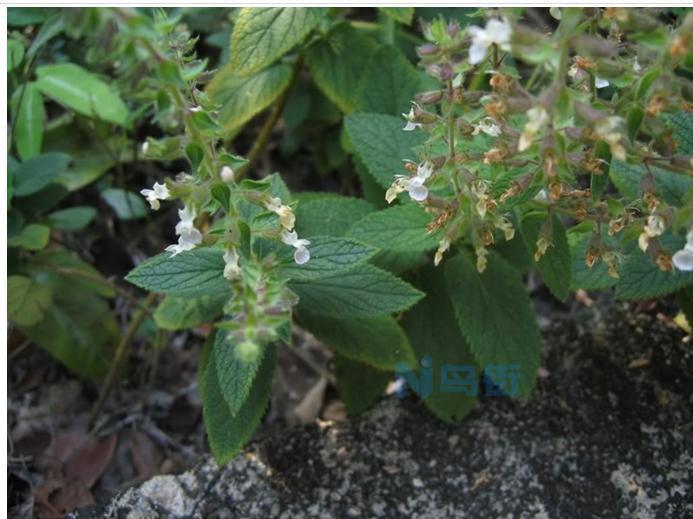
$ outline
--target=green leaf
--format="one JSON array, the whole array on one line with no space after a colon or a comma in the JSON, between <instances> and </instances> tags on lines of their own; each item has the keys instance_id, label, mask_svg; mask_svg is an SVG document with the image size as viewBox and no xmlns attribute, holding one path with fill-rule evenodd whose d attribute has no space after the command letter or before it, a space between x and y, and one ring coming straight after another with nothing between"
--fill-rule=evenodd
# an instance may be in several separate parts
<instances>
[{"instance_id":1,"label":"green leaf","mask_svg":"<svg viewBox=\"0 0 693 519\"><path fill-rule=\"evenodd\" d=\"M119 219L126 220L141 218L148 214L148 208L144 201L143 197L136 193L117 188L110 188L101 192L101 196L104 200L115 212Z\"/></svg>"},{"instance_id":2,"label":"green leaf","mask_svg":"<svg viewBox=\"0 0 693 519\"><path fill-rule=\"evenodd\" d=\"M391 46L383 46L372 56L365 68L369 73L363 75L357 90L358 102L358 110L362 112L375 113L384 113L400 117L399 122L405 121L400 114L408 112L415 95L421 88L418 74L415 68L406 58L398 48Z\"/></svg>"},{"instance_id":3,"label":"green leaf","mask_svg":"<svg viewBox=\"0 0 693 519\"><path fill-rule=\"evenodd\" d=\"M410 25L413 19L414 15L414 7L381 7L383 6L377 8L379 10L392 18L396 21L405 25Z\"/></svg>"},{"instance_id":4,"label":"green leaf","mask_svg":"<svg viewBox=\"0 0 693 519\"><path fill-rule=\"evenodd\" d=\"M476 359L483 369L490 365L517 365L519 370L519 395L526 397L530 394L535 382L540 359L541 340L533 307L518 273L493 251L488 256L487 268L482 274L478 273L472 260L463 252L446 263L445 275L449 286L449 292L459 325Z\"/></svg>"},{"instance_id":5,"label":"green leaf","mask_svg":"<svg viewBox=\"0 0 693 519\"><path fill-rule=\"evenodd\" d=\"M334 318L318 315L304 308L299 308L298 317L299 324L309 331L323 343L341 355L355 361L361 362L382 370L393 370L399 362L410 363L415 362L415 357L404 332L395 319L390 316L385 316Z\"/></svg>"},{"instance_id":6,"label":"green leaf","mask_svg":"<svg viewBox=\"0 0 693 519\"><path fill-rule=\"evenodd\" d=\"M293 281L288 285L300 297L299 308L320 315L339 317L385 315L406 309L417 302L423 294L392 274L371 265L366 264L357 266L347 271L308 282Z\"/></svg>"},{"instance_id":7,"label":"green leaf","mask_svg":"<svg viewBox=\"0 0 693 519\"><path fill-rule=\"evenodd\" d=\"M7 303L8 318L20 325L27 326L31 326L40 322L44 317L45 311L50 305L52 294L50 287L46 284L37 282L27 277L18 275L12 275L7 278L7 292L8 296Z\"/></svg>"},{"instance_id":8,"label":"green leaf","mask_svg":"<svg viewBox=\"0 0 693 519\"><path fill-rule=\"evenodd\" d=\"M77 231L87 226L95 217L97 213L96 209L92 207L84 206L82 207L74 207L53 212L47 216L48 222L52 228L63 231Z\"/></svg>"},{"instance_id":9,"label":"green leaf","mask_svg":"<svg viewBox=\"0 0 693 519\"><path fill-rule=\"evenodd\" d=\"M355 151L364 163L367 170L382 187L389 188L396 174L405 174L404 165L404 160L415 160L417 156L411 149L422 144L426 137L419 131L403 132L404 118L381 114L351 114L346 117L346 128Z\"/></svg>"},{"instance_id":10,"label":"green leaf","mask_svg":"<svg viewBox=\"0 0 693 519\"><path fill-rule=\"evenodd\" d=\"M552 244L539 261L535 265L541 277L553 295L561 301L565 301L570 293L571 281L571 256L564 225L554 213L551 220L551 236ZM528 250L535 251L538 237L547 217L545 214L532 214L522 220L522 236Z\"/></svg>"},{"instance_id":11,"label":"green leaf","mask_svg":"<svg viewBox=\"0 0 693 519\"><path fill-rule=\"evenodd\" d=\"M653 261L637 247L633 247L632 251L628 256L619 272L620 277L616 286L616 298L626 300L653 299L675 292L693 283L693 272L683 272L675 269L671 272L662 272ZM673 253L683 248L685 241L684 236L673 236L669 231L660 237L660 241L663 247Z\"/></svg>"},{"instance_id":12,"label":"green leaf","mask_svg":"<svg viewBox=\"0 0 693 519\"><path fill-rule=\"evenodd\" d=\"M608 273L608 267L604 262L600 260L590 269L585 262L587 247L591 238L591 234L585 235L581 233L571 233L568 235L571 251L572 274L571 285L571 290L581 289L586 290L603 290L612 287L617 283L617 279L611 277ZM616 241L609 239L610 243L616 244Z\"/></svg>"},{"instance_id":13,"label":"green leaf","mask_svg":"<svg viewBox=\"0 0 693 519\"><path fill-rule=\"evenodd\" d=\"M50 235L50 229L46 226L38 224L29 224L22 229L20 233L8 239L7 243L8 247L20 247L29 250L39 250L44 248L48 243Z\"/></svg>"},{"instance_id":14,"label":"green leaf","mask_svg":"<svg viewBox=\"0 0 693 519\"><path fill-rule=\"evenodd\" d=\"M26 161L38 155L41 151L43 139L43 125L45 117L45 112L42 95L34 83L28 83L24 89L19 103L14 131L15 144L19 155L22 160Z\"/></svg>"},{"instance_id":15,"label":"green leaf","mask_svg":"<svg viewBox=\"0 0 693 519\"><path fill-rule=\"evenodd\" d=\"M235 415L231 414L219 381L213 350L212 341L208 341L202 352L198 377L203 409L203 416L212 453L217 463L223 465L232 459L252 436L264 413L269 399L276 362L276 351L274 345L268 345L246 400Z\"/></svg>"},{"instance_id":16,"label":"green leaf","mask_svg":"<svg viewBox=\"0 0 693 519\"><path fill-rule=\"evenodd\" d=\"M222 312L224 306L228 299L228 294L223 293L214 295L195 297L166 296L156 309L153 317L158 327L168 330L179 330L197 327L202 324L214 321Z\"/></svg>"},{"instance_id":17,"label":"green leaf","mask_svg":"<svg viewBox=\"0 0 693 519\"><path fill-rule=\"evenodd\" d=\"M363 412L376 400L385 393L388 383L392 377L391 373L373 368L366 364L352 360L339 354L334 355L334 366L337 387L340 399L345 403L349 415L357 415Z\"/></svg>"},{"instance_id":18,"label":"green leaf","mask_svg":"<svg viewBox=\"0 0 693 519\"><path fill-rule=\"evenodd\" d=\"M126 125L128 117L128 110L118 94L114 92L108 84L102 81L99 77L72 63L61 63L59 64L41 65L35 70L38 77L36 83L37 87L42 93L68 108L85 115L124 126Z\"/></svg>"},{"instance_id":19,"label":"green leaf","mask_svg":"<svg viewBox=\"0 0 693 519\"><path fill-rule=\"evenodd\" d=\"M91 293L77 291L63 279L57 279L56 285L52 289L54 302L45 311L44 319L34 326L21 327L22 333L56 358L72 371L81 376L97 380L105 374L112 361L112 355L119 337L119 328L110 309L103 299Z\"/></svg>"},{"instance_id":20,"label":"green leaf","mask_svg":"<svg viewBox=\"0 0 693 519\"><path fill-rule=\"evenodd\" d=\"M126 276L126 280L142 288L150 291L173 295L192 297L211 295L230 294L229 285L223 277L224 262L223 257L223 250L210 248L199 248L188 252L184 252L174 256L169 253L163 253L146 260Z\"/></svg>"},{"instance_id":21,"label":"green leaf","mask_svg":"<svg viewBox=\"0 0 693 519\"><path fill-rule=\"evenodd\" d=\"M437 247L438 241L437 234L428 234L426 227L430 222L430 216L419 206L415 204L408 204L395 206L379 211L370 213L356 223L349 229L347 236L378 247L383 250L403 252L426 251Z\"/></svg>"},{"instance_id":22,"label":"green leaf","mask_svg":"<svg viewBox=\"0 0 693 519\"><path fill-rule=\"evenodd\" d=\"M56 248L44 250L34 255L28 267L33 273L35 277L49 277L53 283L68 286L77 293L92 292L107 298L114 297L116 293L113 287L99 271L69 251Z\"/></svg>"},{"instance_id":23,"label":"green leaf","mask_svg":"<svg viewBox=\"0 0 693 519\"><path fill-rule=\"evenodd\" d=\"M677 153L682 154L693 154L693 113L689 112L678 112L667 117L667 121L673 130L673 136L677 144Z\"/></svg>"},{"instance_id":24,"label":"green leaf","mask_svg":"<svg viewBox=\"0 0 693 519\"><path fill-rule=\"evenodd\" d=\"M258 72L275 61L298 44L302 42L311 30L316 27L324 16L325 8L267 7L246 7L241 9L235 18L235 23L231 40L231 66L238 75L245 76Z\"/></svg>"},{"instance_id":25,"label":"green leaf","mask_svg":"<svg viewBox=\"0 0 693 519\"><path fill-rule=\"evenodd\" d=\"M325 194L321 193L319 197L309 198L304 197L305 193L300 193L299 198L299 204L295 210L296 220L296 229L299 236L309 238L316 236L333 236L337 237L344 236L353 224L374 210L373 206L364 200L333 194Z\"/></svg>"},{"instance_id":26,"label":"green leaf","mask_svg":"<svg viewBox=\"0 0 693 519\"><path fill-rule=\"evenodd\" d=\"M34 37L30 46L26 53L26 60L31 61L45 45L49 41L58 34L63 31L65 24L62 9L58 9L56 13L45 20L35 37Z\"/></svg>"},{"instance_id":27,"label":"green leaf","mask_svg":"<svg viewBox=\"0 0 693 519\"><path fill-rule=\"evenodd\" d=\"M375 41L354 28L349 23L339 25L324 38L318 40L309 47L306 51L307 62L312 76L319 88L324 92L326 96L338 106L343 113L350 113L355 109L358 101L357 88L361 79L368 70L364 65L376 48Z\"/></svg>"},{"instance_id":28,"label":"green leaf","mask_svg":"<svg viewBox=\"0 0 693 519\"><path fill-rule=\"evenodd\" d=\"M287 246L282 248L279 253L279 265L280 273L290 279L301 281L313 280L343 272L366 262L375 255L377 251L375 247L349 239L325 237L318 237L311 240L309 248L311 255L310 261L302 265L297 265L293 257L294 249Z\"/></svg>"},{"instance_id":29,"label":"green leaf","mask_svg":"<svg viewBox=\"0 0 693 519\"><path fill-rule=\"evenodd\" d=\"M649 167L655 179L655 188L660 197L668 204L681 207L685 204L685 198L693 189L693 178L654 167ZM642 165L632 165L613 159L609 175L621 194L631 199L638 198L640 194L640 180L647 173Z\"/></svg>"},{"instance_id":30,"label":"green leaf","mask_svg":"<svg viewBox=\"0 0 693 519\"><path fill-rule=\"evenodd\" d=\"M70 156L63 153L45 153L21 163L15 174L14 196L20 197L30 195L39 191L55 180L67 167L70 161Z\"/></svg>"},{"instance_id":31,"label":"green leaf","mask_svg":"<svg viewBox=\"0 0 693 519\"><path fill-rule=\"evenodd\" d=\"M402 324L408 336L419 362L409 365L418 381L423 382L421 364L422 360L432 376L432 392L428 395L420 394L425 404L437 417L449 422L459 421L476 406L479 369L474 357L457 324L454 311L446 290L446 283L442 269L429 266L416 277L415 285L426 292L426 297L410 310L405 316ZM446 381L439 379L445 366L463 366L474 371L474 390L466 387L450 391Z\"/></svg>"},{"instance_id":32,"label":"green leaf","mask_svg":"<svg viewBox=\"0 0 693 519\"><path fill-rule=\"evenodd\" d=\"M10 72L16 68L20 65L24 57L25 49L24 45L18 40L10 37L7 41L7 71Z\"/></svg>"},{"instance_id":33,"label":"green leaf","mask_svg":"<svg viewBox=\"0 0 693 519\"><path fill-rule=\"evenodd\" d=\"M255 376L264 356L264 349L252 360L240 359L235 350L236 345L228 333L220 330L217 334L213 348L213 354L220 390L227 405L229 413L233 416L237 414L248 396Z\"/></svg>"},{"instance_id":34,"label":"green leaf","mask_svg":"<svg viewBox=\"0 0 693 519\"><path fill-rule=\"evenodd\" d=\"M291 83L292 68L289 64L280 63L251 76L241 77L232 65L227 65L217 72L206 91L214 102L221 105L218 119L225 133L230 134L235 132L256 115L272 104Z\"/></svg>"}]
</instances>

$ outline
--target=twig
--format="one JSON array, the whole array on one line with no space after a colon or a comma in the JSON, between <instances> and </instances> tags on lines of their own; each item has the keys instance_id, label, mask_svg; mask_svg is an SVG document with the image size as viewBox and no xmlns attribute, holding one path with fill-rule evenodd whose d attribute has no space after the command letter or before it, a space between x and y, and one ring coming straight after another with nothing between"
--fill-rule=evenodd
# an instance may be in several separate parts
<instances>
[{"instance_id":1,"label":"twig","mask_svg":"<svg viewBox=\"0 0 693 519\"><path fill-rule=\"evenodd\" d=\"M148 308L155 300L156 294L152 293L147 296L142 307L132 320L125 334L122 338L117 348L106 377L100 391L98 399L92 410L90 418L90 423L92 427L97 419L114 383L118 369L136 332L144 320L145 317L148 313Z\"/></svg>"}]
</instances>

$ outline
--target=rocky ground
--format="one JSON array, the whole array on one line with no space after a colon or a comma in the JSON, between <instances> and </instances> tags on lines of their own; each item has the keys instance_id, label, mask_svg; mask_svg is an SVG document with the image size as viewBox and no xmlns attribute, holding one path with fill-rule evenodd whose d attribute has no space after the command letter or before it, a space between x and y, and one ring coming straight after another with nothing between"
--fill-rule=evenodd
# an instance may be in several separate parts
<instances>
[{"instance_id":1,"label":"rocky ground","mask_svg":"<svg viewBox=\"0 0 693 519\"><path fill-rule=\"evenodd\" d=\"M245 451L221 470L208 458L180 476L158 476L117 496L109 505L82 511L77 517L153 518L158 517L516 517L693 517L693 346L672 323L659 318L655 312L638 313L611 306L600 309L595 304L571 319L556 319L544 329L545 351L538 387L527 403L489 397L461 424L449 425L434 419L419 401L386 398L363 417L345 422L318 421L312 425L296 427L251 443Z\"/></svg>"}]
</instances>

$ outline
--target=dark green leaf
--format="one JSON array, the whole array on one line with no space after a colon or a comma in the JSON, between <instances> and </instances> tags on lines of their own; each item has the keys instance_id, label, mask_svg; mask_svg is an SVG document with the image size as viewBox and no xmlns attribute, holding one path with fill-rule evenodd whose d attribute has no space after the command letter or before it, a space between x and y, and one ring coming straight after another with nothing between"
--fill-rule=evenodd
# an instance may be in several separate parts
<instances>
[{"instance_id":1,"label":"dark green leaf","mask_svg":"<svg viewBox=\"0 0 693 519\"><path fill-rule=\"evenodd\" d=\"M49 223L52 228L63 231L75 231L83 228L89 224L95 217L97 213L94 207L74 207L57 211L50 213L47 217Z\"/></svg>"},{"instance_id":2,"label":"dark green leaf","mask_svg":"<svg viewBox=\"0 0 693 519\"><path fill-rule=\"evenodd\" d=\"M438 236L427 232L426 226L430 223L431 217L419 206L415 204L405 204L407 205L395 206L368 214L353 225L348 232L348 236L363 242L376 246L381 249L401 252L426 251L435 248L438 244Z\"/></svg>"},{"instance_id":3,"label":"dark green leaf","mask_svg":"<svg viewBox=\"0 0 693 519\"><path fill-rule=\"evenodd\" d=\"M339 354L334 355L334 365L337 387L341 399L345 404L349 415L357 415L363 412L376 400L384 394L391 376L389 372L376 369L366 364L352 360Z\"/></svg>"},{"instance_id":4,"label":"dark green leaf","mask_svg":"<svg viewBox=\"0 0 693 519\"><path fill-rule=\"evenodd\" d=\"M154 314L154 320L160 328L168 330L178 330L196 327L204 323L209 323L213 321L220 315L225 304L229 299L228 294L223 293L209 296L192 297L166 296L157 308Z\"/></svg>"},{"instance_id":5,"label":"dark green leaf","mask_svg":"<svg viewBox=\"0 0 693 519\"><path fill-rule=\"evenodd\" d=\"M38 192L56 179L67 167L70 161L70 156L63 153L44 153L20 164L19 168L15 172L15 177L14 196L20 197L32 194Z\"/></svg>"},{"instance_id":6,"label":"dark green leaf","mask_svg":"<svg viewBox=\"0 0 693 519\"><path fill-rule=\"evenodd\" d=\"M45 312L51 302L51 298L52 294L50 286L44 283L38 283L27 276L13 275L7 278L7 292L8 296L7 303L8 318L20 325L27 326L31 326L37 324L44 318Z\"/></svg>"},{"instance_id":7,"label":"dark green leaf","mask_svg":"<svg viewBox=\"0 0 693 519\"><path fill-rule=\"evenodd\" d=\"M140 218L146 216L148 212L148 208L145 203L143 197L136 193L130 192L117 188L109 188L100 193L104 200L115 212L119 219L126 220Z\"/></svg>"}]
</instances>

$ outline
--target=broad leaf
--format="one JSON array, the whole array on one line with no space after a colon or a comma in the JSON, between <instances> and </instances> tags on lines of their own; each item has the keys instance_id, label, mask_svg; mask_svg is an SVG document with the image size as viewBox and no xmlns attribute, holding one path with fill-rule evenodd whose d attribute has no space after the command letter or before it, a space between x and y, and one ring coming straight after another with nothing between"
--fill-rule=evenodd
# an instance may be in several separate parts
<instances>
[{"instance_id":1,"label":"broad leaf","mask_svg":"<svg viewBox=\"0 0 693 519\"><path fill-rule=\"evenodd\" d=\"M73 207L52 212L47 217L48 221L52 228L63 231L74 231L82 229L90 223L95 217L97 213L96 209L92 207L85 206L81 207Z\"/></svg>"},{"instance_id":2,"label":"broad leaf","mask_svg":"<svg viewBox=\"0 0 693 519\"><path fill-rule=\"evenodd\" d=\"M396 320L389 316L331 318L315 314L299 307L298 320L300 325L309 331L327 346L333 349L338 353L352 360L361 362L382 370L393 370L399 362L414 363L415 359L410 345L404 332L400 327Z\"/></svg>"},{"instance_id":3,"label":"broad leaf","mask_svg":"<svg viewBox=\"0 0 693 519\"><path fill-rule=\"evenodd\" d=\"M235 456L252 436L264 413L268 403L276 364L276 351L273 345L268 346L249 392L248 397L235 415L231 414L220 385L213 350L212 341L208 341L201 355L198 379L203 408L203 416L212 454L219 465L225 464Z\"/></svg>"},{"instance_id":4,"label":"broad leaf","mask_svg":"<svg viewBox=\"0 0 693 519\"><path fill-rule=\"evenodd\" d=\"M357 92L358 100L358 111L370 113L383 113L401 117L399 122L404 121L400 114L408 112L415 94L421 90L421 86L417 72L413 65L408 61L398 48L391 46L382 46L372 57L365 67L368 72L362 76Z\"/></svg>"},{"instance_id":5,"label":"broad leaf","mask_svg":"<svg viewBox=\"0 0 693 519\"><path fill-rule=\"evenodd\" d=\"M557 216L553 215L551 221L551 236L552 244L539 261L534 264L553 295L562 301L566 300L570 292L571 284L571 256L564 225ZM528 215L522 222L522 236L528 250L534 252L536 248L536 243L543 225L547 218L545 214Z\"/></svg>"},{"instance_id":6,"label":"broad leaf","mask_svg":"<svg viewBox=\"0 0 693 519\"><path fill-rule=\"evenodd\" d=\"M325 8L267 7L246 7L241 9L236 18L231 40L231 67L235 70L236 74L246 76L259 71L271 64L302 41L312 29L316 27L324 16Z\"/></svg>"},{"instance_id":7,"label":"broad leaf","mask_svg":"<svg viewBox=\"0 0 693 519\"><path fill-rule=\"evenodd\" d=\"M19 91L21 95L17 101L18 105L16 113L16 121L13 133L16 147L20 157L24 161L30 159L40 154L43 140L43 127L45 116L43 100L41 93L34 83L28 83L24 89Z\"/></svg>"},{"instance_id":8,"label":"broad leaf","mask_svg":"<svg viewBox=\"0 0 693 519\"><path fill-rule=\"evenodd\" d=\"M356 222L349 230L347 235L358 240L378 247L383 250L403 252L426 251L435 248L439 242L436 234L430 234L426 231L426 227L432 218L419 206L415 204L405 204L407 205L394 206L381 211L373 212Z\"/></svg>"},{"instance_id":9,"label":"broad leaf","mask_svg":"<svg viewBox=\"0 0 693 519\"><path fill-rule=\"evenodd\" d=\"M213 101L221 106L218 119L226 134L232 134L247 122L274 102L291 83L292 68L289 64L280 63L258 73L254 75L243 77L239 76L233 65L227 65L217 72L207 88L207 92Z\"/></svg>"},{"instance_id":10,"label":"broad leaf","mask_svg":"<svg viewBox=\"0 0 693 519\"><path fill-rule=\"evenodd\" d=\"M228 407L229 412L233 417L237 414L248 397L257 371L262 362L266 348L271 346L263 347L259 355L251 360L240 359L235 352L236 345L225 331L217 331L213 349L213 354L220 391Z\"/></svg>"},{"instance_id":11,"label":"broad leaf","mask_svg":"<svg viewBox=\"0 0 693 519\"><path fill-rule=\"evenodd\" d=\"M127 220L141 218L148 214L148 208L142 196L136 193L117 188L110 188L101 192L101 196L104 200L115 212L118 217L122 220Z\"/></svg>"},{"instance_id":12,"label":"broad leaf","mask_svg":"<svg viewBox=\"0 0 693 519\"><path fill-rule=\"evenodd\" d=\"M346 235L350 227L356 222L374 210L373 206L364 200L356 198L347 197L335 194L325 194L321 193L319 197L306 198L302 192L299 196L299 204L295 211L296 219L296 229L299 236L309 238L316 236L333 236L338 237Z\"/></svg>"},{"instance_id":13,"label":"broad leaf","mask_svg":"<svg viewBox=\"0 0 693 519\"><path fill-rule=\"evenodd\" d=\"M392 274L371 265L366 264L357 266L347 271L306 282L293 281L288 285L300 297L299 308L320 315L344 318L348 317L385 315L404 310L416 303L424 294Z\"/></svg>"},{"instance_id":14,"label":"broad leaf","mask_svg":"<svg viewBox=\"0 0 693 519\"><path fill-rule=\"evenodd\" d=\"M683 272L675 269L671 272L662 272L651 259L637 247L633 248L619 271L620 277L616 286L616 297L625 300L658 298L686 287L693 283L693 272ZM686 239L682 236L672 236L669 231L659 238L662 244L671 254L683 248Z\"/></svg>"},{"instance_id":15,"label":"broad leaf","mask_svg":"<svg viewBox=\"0 0 693 519\"><path fill-rule=\"evenodd\" d=\"M160 328L168 330L178 330L191 328L214 321L222 312L223 307L229 299L228 294L223 293L215 295L195 297L166 296L157 308L154 314L154 320Z\"/></svg>"},{"instance_id":16,"label":"broad leaf","mask_svg":"<svg viewBox=\"0 0 693 519\"><path fill-rule=\"evenodd\" d=\"M8 238L7 245L9 247L18 247L30 250L40 250L47 246L50 236L50 229L46 226L38 224L30 224L22 228L23 229L16 235Z\"/></svg>"},{"instance_id":17,"label":"broad leaf","mask_svg":"<svg viewBox=\"0 0 693 519\"><path fill-rule=\"evenodd\" d=\"M468 414L476 405L478 388L479 368L457 324L454 311L447 293L444 275L441 269L429 266L420 273L414 283L421 289L426 291L427 296L408 312L403 321L403 326L409 338L417 358L417 363L409 366L401 366L411 375L415 376L418 387L409 380L409 386L416 389L427 407L441 419L451 422L459 420ZM462 379L463 384L454 384L454 378ZM405 374L398 369L400 376Z\"/></svg>"},{"instance_id":18,"label":"broad leaf","mask_svg":"<svg viewBox=\"0 0 693 519\"><path fill-rule=\"evenodd\" d=\"M7 303L8 318L20 325L31 326L40 322L44 317L45 311L50 305L52 293L50 287L44 283L38 283L27 276L13 275L7 278L7 292L8 296Z\"/></svg>"},{"instance_id":19,"label":"broad leaf","mask_svg":"<svg viewBox=\"0 0 693 519\"><path fill-rule=\"evenodd\" d=\"M677 143L677 154L693 154L693 114L689 112L678 112L668 117L667 120L673 131L674 138Z\"/></svg>"},{"instance_id":20,"label":"broad leaf","mask_svg":"<svg viewBox=\"0 0 693 519\"><path fill-rule=\"evenodd\" d=\"M167 252L155 256L145 261L127 275L126 280L146 290L173 295L192 297L210 295L230 294L230 289L223 275L224 264L223 259L223 250L208 248L199 248L188 252L184 252L174 256Z\"/></svg>"},{"instance_id":21,"label":"broad leaf","mask_svg":"<svg viewBox=\"0 0 693 519\"><path fill-rule=\"evenodd\" d=\"M464 252L446 262L445 274L458 323L476 359L483 369L493 366L499 366L519 371L518 396L528 396L534 386L540 359L541 340L533 307L518 273L493 251L488 255L488 266L482 274L478 273L472 260Z\"/></svg>"},{"instance_id":22,"label":"broad leaf","mask_svg":"<svg viewBox=\"0 0 693 519\"><path fill-rule=\"evenodd\" d=\"M306 52L307 61L313 78L321 90L345 113L350 113L356 108L358 97L357 88L361 79L370 69L364 65L376 48L375 41L346 23L338 26L324 38L318 40L309 47Z\"/></svg>"},{"instance_id":23,"label":"broad leaf","mask_svg":"<svg viewBox=\"0 0 693 519\"><path fill-rule=\"evenodd\" d=\"M382 187L389 188L396 174L405 174L404 160L416 160L416 155L411 149L423 143L426 137L419 131L403 132L404 118L381 114L365 114L359 113L346 116L346 127L354 149L365 165L367 170Z\"/></svg>"},{"instance_id":24,"label":"broad leaf","mask_svg":"<svg viewBox=\"0 0 693 519\"><path fill-rule=\"evenodd\" d=\"M685 205L686 198L693 190L693 178L654 167L650 167L655 179L655 191L666 203L679 207ZM611 164L610 175L612 181L623 195L631 199L639 198L640 194L640 182L646 171L642 165L631 165L614 159Z\"/></svg>"},{"instance_id":25,"label":"broad leaf","mask_svg":"<svg viewBox=\"0 0 693 519\"><path fill-rule=\"evenodd\" d=\"M114 297L116 293L113 287L98 270L82 260L73 253L63 249L51 248L33 255L31 261L27 267L35 277L49 278L52 283L68 286L77 293L92 292L107 298Z\"/></svg>"},{"instance_id":26,"label":"broad leaf","mask_svg":"<svg viewBox=\"0 0 693 519\"><path fill-rule=\"evenodd\" d=\"M337 387L340 399L345 403L349 415L357 415L363 412L376 400L383 395L392 376L389 372L376 369L363 363L352 360L339 354L334 355L334 368Z\"/></svg>"},{"instance_id":27,"label":"broad leaf","mask_svg":"<svg viewBox=\"0 0 693 519\"><path fill-rule=\"evenodd\" d=\"M39 191L54 181L67 167L70 161L70 156L63 153L53 152L36 156L20 164L14 175L15 179L14 186L14 196L20 197L29 195Z\"/></svg>"},{"instance_id":28,"label":"broad leaf","mask_svg":"<svg viewBox=\"0 0 693 519\"><path fill-rule=\"evenodd\" d=\"M43 94L53 99L67 108L88 116L125 126L128 118L128 109L117 93L112 90L110 86L94 74L73 63L61 63L38 66L36 70L37 77L36 86Z\"/></svg>"},{"instance_id":29,"label":"broad leaf","mask_svg":"<svg viewBox=\"0 0 693 519\"><path fill-rule=\"evenodd\" d=\"M327 276L332 276L364 263L374 256L378 249L374 247L351 239L324 237L319 237L312 240L309 247L311 255L310 261L302 265L297 265L293 257L294 249L287 246L279 250L280 270L281 274L292 280L307 281L317 279Z\"/></svg>"}]
</instances>

